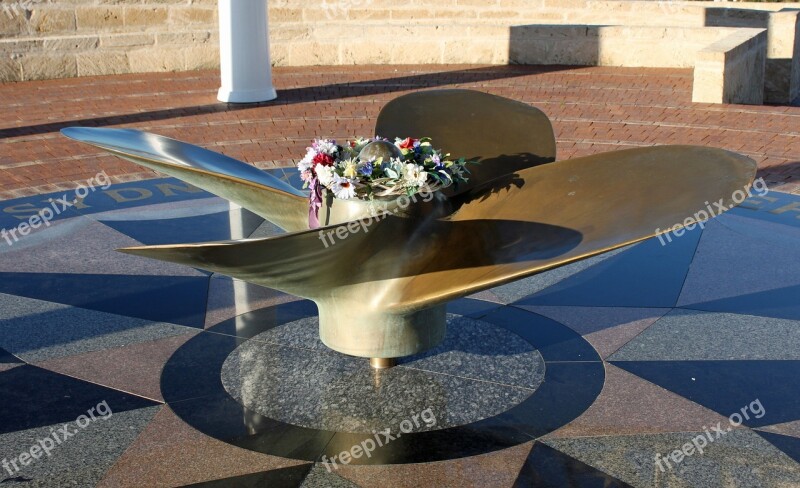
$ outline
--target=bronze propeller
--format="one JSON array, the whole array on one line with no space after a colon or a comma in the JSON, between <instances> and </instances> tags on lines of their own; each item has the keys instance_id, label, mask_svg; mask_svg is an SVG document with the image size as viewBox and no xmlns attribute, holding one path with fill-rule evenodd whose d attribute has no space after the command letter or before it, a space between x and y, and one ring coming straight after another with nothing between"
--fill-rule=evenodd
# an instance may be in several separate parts
<instances>
[{"instance_id":1,"label":"bronze propeller","mask_svg":"<svg viewBox=\"0 0 800 488\"><path fill-rule=\"evenodd\" d=\"M245 207L286 230L287 234L263 239L125 248L123 252L202 268L313 300L318 305L321 341L336 351L361 357L392 358L414 354L439 344L445 333L445 305L448 301L652 237L660 231L692 223L696 212L721 199L727 208L735 206L731 195L750 186L757 168L754 160L720 149L692 146L662 146L623 150L555 162L555 139L550 122L542 112L523 103L471 90L431 90L402 96L389 103L379 115L375 133L387 137L432 137L436 146L455 156L476 160L468 185L448 189L429 201L410 205L410 209L376 219L362 202L342 201L323 211L328 225L309 231L306 194L252 166L208 150L157 135L131 130L71 127L62 131L66 136L99 147L128 160L178 178Z\"/></svg>"}]
</instances>

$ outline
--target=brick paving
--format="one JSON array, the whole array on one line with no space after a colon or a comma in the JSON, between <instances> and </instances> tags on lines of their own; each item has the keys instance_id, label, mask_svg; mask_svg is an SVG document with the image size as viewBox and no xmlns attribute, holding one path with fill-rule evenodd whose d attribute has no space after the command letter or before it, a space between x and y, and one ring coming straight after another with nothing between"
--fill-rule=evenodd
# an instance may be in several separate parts
<instances>
[{"instance_id":1,"label":"brick paving","mask_svg":"<svg viewBox=\"0 0 800 488\"><path fill-rule=\"evenodd\" d=\"M194 143L264 168L293 165L313 136L342 137L371 134L377 112L388 100L411 91L428 88L457 87L477 89L527 102L542 109L553 121L558 142L559 160L617 149L658 144L694 144L720 147L746 154L759 162L760 173L774 190L800 194L800 107L691 104L692 70L647 68L437 65L433 66L354 66L279 68L273 72L280 99L269 103L250 105L230 105L217 102L218 73L214 71L122 75L0 84L0 200L68 189L104 170L115 183L153 177L155 173L60 136L57 130L72 125L119 127L133 127Z\"/></svg>"}]
</instances>

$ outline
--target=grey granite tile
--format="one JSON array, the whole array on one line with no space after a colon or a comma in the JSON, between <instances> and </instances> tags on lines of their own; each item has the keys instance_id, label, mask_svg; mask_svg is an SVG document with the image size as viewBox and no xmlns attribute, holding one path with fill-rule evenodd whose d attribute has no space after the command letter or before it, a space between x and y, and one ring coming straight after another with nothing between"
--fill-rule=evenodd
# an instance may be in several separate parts
<instances>
[{"instance_id":1,"label":"grey granite tile","mask_svg":"<svg viewBox=\"0 0 800 488\"><path fill-rule=\"evenodd\" d=\"M517 405L534 391L401 367L380 371L371 370L365 359L303 349L290 348L251 340L241 346L228 357L222 369L222 382L229 393L242 404L263 415L295 425L340 432L368 432L390 428L397 431L401 422L430 408L436 422L425 423L419 420L413 431L434 430L468 423L495 415Z\"/></svg>"},{"instance_id":2,"label":"grey granite tile","mask_svg":"<svg viewBox=\"0 0 800 488\"><path fill-rule=\"evenodd\" d=\"M532 389L536 389L544 379L545 365L541 354L529 343L516 334L487 322L450 314L448 318L446 339L438 346L425 353L400 359L400 365L404 367L446 374Z\"/></svg>"},{"instance_id":3,"label":"grey granite tile","mask_svg":"<svg viewBox=\"0 0 800 488\"><path fill-rule=\"evenodd\" d=\"M5 484L8 478L18 478L26 481L20 486L33 487L74 486L95 486L107 471L154 416L161 407L151 407L115 413L105 420L99 419L89 424L83 429L79 429L74 423L69 427L69 431L78 430L75 434L54 447L51 451L50 456L42 455L17 472L11 474L6 470L0 471L0 484ZM61 424L15 432L0 436L0 459L9 459L16 458L21 454L53 434L52 430L62 428ZM17 486L13 481L8 482L9 486Z\"/></svg>"},{"instance_id":4,"label":"grey granite tile","mask_svg":"<svg viewBox=\"0 0 800 488\"><path fill-rule=\"evenodd\" d=\"M588 437L565 439L547 439L542 442L560 451L637 487L693 487L716 488L787 487L800 485L800 465L752 431L745 429L736 429L705 445L702 453L696 451L678 463L670 462L671 468L662 460L663 471L656 463L656 454L666 455L697 439L702 448L700 439L704 432L687 432L626 436Z\"/></svg>"},{"instance_id":5,"label":"grey granite tile","mask_svg":"<svg viewBox=\"0 0 800 488\"><path fill-rule=\"evenodd\" d=\"M186 266L161 262L117 252L119 248L142 245L141 243L103 224L86 217L77 217L53 222L49 227L44 227L21 239L12 246L0 244L0 272L88 274L143 275L176 276L204 276L201 272Z\"/></svg>"},{"instance_id":6,"label":"grey granite tile","mask_svg":"<svg viewBox=\"0 0 800 488\"><path fill-rule=\"evenodd\" d=\"M511 303L534 293L541 291L608 259L634 246L626 246L626 247L595 256L591 258L579 261L548 271L506 284L489 290L504 303Z\"/></svg>"},{"instance_id":7,"label":"grey granite tile","mask_svg":"<svg viewBox=\"0 0 800 488\"><path fill-rule=\"evenodd\" d=\"M285 231L271 222L265 220L260 226L253 231L249 237L253 239L271 237L279 235L285 234Z\"/></svg>"},{"instance_id":8,"label":"grey granite tile","mask_svg":"<svg viewBox=\"0 0 800 488\"><path fill-rule=\"evenodd\" d=\"M357 485L341 477L337 474L338 468L330 465L326 468L322 464L316 463L304 481L299 488L359 488Z\"/></svg>"},{"instance_id":9,"label":"grey granite tile","mask_svg":"<svg viewBox=\"0 0 800 488\"><path fill-rule=\"evenodd\" d=\"M606 358L655 322L671 309L661 308L640 308L604 307L533 306L525 305L517 305L521 308L532 311L566 325L580 334L597 350L601 358Z\"/></svg>"},{"instance_id":10,"label":"grey granite tile","mask_svg":"<svg viewBox=\"0 0 800 488\"><path fill-rule=\"evenodd\" d=\"M800 303L797 299L800 294L800 228L796 228L734 215L726 214L709 223L703 234L678 302L678 306L703 310L740 313L800 320Z\"/></svg>"},{"instance_id":11,"label":"grey granite tile","mask_svg":"<svg viewBox=\"0 0 800 488\"><path fill-rule=\"evenodd\" d=\"M197 329L174 324L162 323L73 307L66 305L4 294L0 294L0 346L27 362L37 362L51 359L190 333Z\"/></svg>"},{"instance_id":12,"label":"grey granite tile","mask_svg":"<svg viewBox=\"0 0 800 488\"><path fill-rule=\"evenodd\" d=\"M704 312L676 309L663 317L610 357L611 361L679 360L800 360L800 321L724 313Z\"/></svg>"},{"instance_id":13,"label":"grey granite tile","mask_svg":"<svg viewBox=\"0 0 800 488\"><path fill-rule=\"evenodd\" d=\"M0 372L8 371L9 370L22 365L25 363L0 363Z\"/></svg>"},{"instance_id":14,"label":"grey granite tile","mask_svg":"<svg viewBox=\"0 0 800 488\"><path fill-rule=\"evenodd\" d=\"M487 322L448 313L448 322L445 340L437 347L427 352L400 359L400 367L410 368L531 389L537 388L543 379L545 371L544 360L532 345L517 335ZM285 324L258 335L253 340L325 352L332 352L319 340L318 317L309 317Z\"/></svg>"}]
</instances>

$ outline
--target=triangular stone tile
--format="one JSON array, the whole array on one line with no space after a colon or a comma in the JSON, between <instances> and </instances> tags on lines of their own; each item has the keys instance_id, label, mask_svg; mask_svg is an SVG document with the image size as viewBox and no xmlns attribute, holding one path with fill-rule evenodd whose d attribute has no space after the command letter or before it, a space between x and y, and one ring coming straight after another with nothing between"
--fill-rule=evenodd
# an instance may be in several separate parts
<instances>
[{"instance_id":1,"label":"triangular stone tile","mask_svg":"<svg viewBox=\"0 0 800 488\"><path fill-rule=\"evenodd\" d=\"M527 488L531 487L558 488L571 486L578 487L631 488L628 484L544 444L536 442L515 483L513 488Z\"/></svg>"},{"instance_id":2,"label":"triangular stone tile","mask_svg":"<svg viewBox=\"0 0 800 488\"><path fill-rule=\"evenodd\" d=\"M400 488L416 488L422 486L435 486L439 488L473 486L512 486L522 468L533 445L532 441L508 449L466 458L430 463L369 466L341 466L338 471L339 475L364 488L384 488L388 486Z\"/></svg>"},{"instance_id":3,"label":"triangular stone tile","mask_svg":"<svg viewBox=\"0 0 800 488\"><path fill-rule=\"evenodd\" d=\"M208 289L208 276L152 276L96 274L26 273L0 273L0 293L19 296L93 310L161 322L167 322L200 328L204 326L205 306Z\"/></svg>"},{"instance_id":4,"label":"triangular stone tile","mask_svg":"<svg viewBox=\"0 0 800 488\"><path fill-rule=\"evenodd\" d=\"M735 429L703 446L699 440L707 435L703 432L684 432L642 435L610 436L570 438L551 438L543 440L547 445L636 487L693 487L714 488L768 486L774 487L795 486L800 478L800 465L750 429ZM663 458L696 439L703 451L694 450L679 463L669 460L669 465Z\"/></svg>"},{"instance_id":5,"label":"triangular stone tile","mask_svg":"<svg viewBox=\"0 0 800 488\"><path fill-rule=\"evenodd\" d=\"M324 468L322 464L316 464L311 470L301 486L301 488L359 488L357 485L341 477L335 472L333 467Z\"/></svg>"},{"instance_id":6,"label":"triangular stone tile","mask_svg":"<svg viewBox=\"0 0 800 488\"><path fill-rule=\"evenodd\" d=\"M757 431L756 432L788 456L800 463L800 438L796 437L777 434L769 432Z\"/></svg>"},{"instance_id":7,"label":"triangular stone tile","mask_svg":"<svg viewBox=\"0 0 800 488\"><path fill-rule=\"evenodd\" d=\"M188 485L183 488L262 488L266 487L273 488L297 488L308 474L312 464L307 464L277 469L269 471L214 480ZM325 485L335 487L336 485L329 484Z\"/></svg>"},{"instance_id":8,"label":"triangular stone tile","mask_svg":"<svg viewBox=\"0 0 800 488\"><path fill-rule=\"evenodd\" d=\"M594 306L656 308L672 308L676 304L701 234L699 228L688 232L666 245L661 245L659 239L653 238L634 245L626 250L519 301L519 304L546 306Z\"/></svg>"},{"instance_id":9,"label":"triangular stone tile","mask_svg":"<svg viewBox=\"0 0 800 488\"><path fill-rule=\"evenodd\" d=\"M164 365L176 350L195 335L195 332L163 339L55 359L35 364L39 367L84 380L159 401L163 401L160 388L161 373Z\"/></svg>"},{"instance_id":10,"label":"triangular stone tile","mask_svg":"<svg viewBox=\"0 0 800 488\"><path fill-rule=\"evenodd\" d=\"M794 360L710 360L694 361L613 361L615 366L726 416L739 415L744 425L752 428L800 420L800 411L797 407L800 402L800 361Z\"/></svg>"},{"instance_id":11,"label":"triangular stone tile","mask_svg":"<svg viewBox=\"0 0 800 488\"><path fill-rule=\"evenodd\" d=\"M789 422L761 427L758 428L758 430L790 436L796 437L800 438L800 420L797 421Z\"/></svg>"},{"instance_id":12,"label":"triangular stone tile","mask_svg":"<svg viewBox=\"0 0 800 488\"><path fill-rule=\"evenodd\" d=\"M614 366L606 363L606 378L604 387L594 403L579 417L567 425L548 435L547 437L570 437L608 435L622 435L667 432L700 431L719 422L728 425L728 419L719 414Z\"/></svg>"},{"instance_id":13,"label":"triangular stone tile","mask_svg":"<svg viewBox=\"0 0 800 488\"><path fill-rule=\"evenodd\" d=\"M187 334L196 329L170 323L158 322L80 308L56 303L0 293L0 345L27 362L41 362L57 358L155 340L162 338Z\"/></svg>"},{"instance_id":14,"label":"triangular stone tile","mask_svg":"<svg viewBox=\"0 0 800 488\"><path fill-rule=\"evenodd\" d=\"M153 486L166 487L179 486L263 472L288 467L308 464L307 462L285 459L239 448L208 436L190 427L165 406L106 474L97 487L114 488Z\"/></svg>"},{"instance_id":15,"label":"triangular stone tile","mask_svg":"<svg viewBox=\"0 0 800 488\"><path fill-rule=\"evenodd\" d=\"M634 247L629 246L614 250L586 259L574 262L560 267L490 289L492 293L504 303L510 303L521 299L530 295L555 286L560 282L580 274L586 270Z\"/></svg>"},{"instance_id":16,"label":"triangular stone tile","mask_svg":"<svg viewBox=\"0 0 800 488\"><path fill-rule=\"evenodd\" d=\"M710 223L704 232L685 282L678 304L683 307L700 310L726 312L800 320L800 303L797 299L800 293L797 277L800 273L800 229L733 215L724 215Z\"/></svg>"},{"instance_id":17,"label":"triangular stone tile","mask_svg":"<svg viewBox=\"0 0 800 488\"><path fill-rule=\"evenodd\" d=\"M601 358L605 359L667 313L671 309L663 308L640 308L592 307L521 306L521 307L552 319L569 327L583 336L598 352Z\"/></svg>"},{"instance_id":18,"label":"triangular stone tile","mask_svg":"<svg viewBox=\"0 0 800 488\"><path fill-rule=\"evenodd\" d=\"M0 486L28 486L47 487L64 486L87 487L94 486L99 482L103 475L115 462L151 420L161 407L157 405L125 411L116 411L111 407L112 413L107 417L100 417L81 428L77 427L74 416L69 423L76 433L55 446L48 456L42 455L40 459L34 459L26 466L19 466L21 471L10 473L6 470L0 471ZM0 435L0 458L12 459L48 437L52 438L64 424L56 424ZM90 408L85 406L84 414ZM25 482L16 483L14 479Z\"/></svg>"}]
</instances>

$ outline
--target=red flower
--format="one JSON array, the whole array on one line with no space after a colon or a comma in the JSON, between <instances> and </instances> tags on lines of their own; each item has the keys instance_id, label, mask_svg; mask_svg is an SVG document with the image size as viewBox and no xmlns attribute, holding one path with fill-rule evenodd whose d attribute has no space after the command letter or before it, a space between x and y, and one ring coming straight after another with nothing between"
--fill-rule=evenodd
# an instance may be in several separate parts
<instances>
[{"instance_id":1,"label":"red flower","mask_svg":"<svg viewBox=\"0 0 800 488\"><path fill-rule=\"evenodd\" d=\"M321 164L324 166L329 166L333 165L335 161L333 157L327 154L319 153L313 159L314 164Z\"/></svg>"},{"instance_id":2,"label":"red flower","mask_svg":"<svg viewBox=\"0 0 800 488\"><path fill-rule=\"evenodd\" d=\"M402 149L413 149L414 145L414 143L418 141L418 139L414 139L409 137L404 140L400 142L399 147Z\"/></svg>"}]
</instances>

